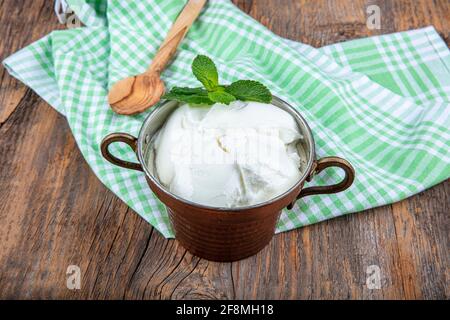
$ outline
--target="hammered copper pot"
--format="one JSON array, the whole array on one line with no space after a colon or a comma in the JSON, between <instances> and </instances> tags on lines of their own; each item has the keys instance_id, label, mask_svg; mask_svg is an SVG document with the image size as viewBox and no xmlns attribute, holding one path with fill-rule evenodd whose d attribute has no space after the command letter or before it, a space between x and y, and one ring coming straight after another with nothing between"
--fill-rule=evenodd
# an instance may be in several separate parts
<instances>
[{"instance_id":1,"label":"hammered copper pot","mask_svg":"<svg viewBox=\"0 0 450 320\"><path fill-rule=\"evenodd\" d=\"M150 146L152 137L161 127L167 118L177 106L177 102L167 101L152 111L145 120L137 138L125 133L113 133L105 137L101 144L101 150L104 157L112 163L125 168L143 171L151 189L162 202L166 205L176 238L181 244L193 254L206 259L216 261L235 261L255 254L267 245L273 236L280 213L283 208L291 209L295 201L305 196L317 194L337 193L346 189L351 185L354 179L354 169L348 161L337 157L327 157L316 160L314 141L310 128L298 111L287 103L274 96L272 104L288 112L295 118L304 137L300 150L307 162L303 169L304 173L300 180L290 189L276 198L257 205L235 208L223 208L200 205L181 198L171 193L162 186L153 173L152 164L148 165L145 160L151 150ZM314 175L331 166L342 168L345 173L343 180L336 185L310 187L303 189L304 181L310 181ZM136 152L139 163L132 163L117 158L109 152L108 147L112 142L123 142L127 144Z\"/></svg>"}]
</instances>

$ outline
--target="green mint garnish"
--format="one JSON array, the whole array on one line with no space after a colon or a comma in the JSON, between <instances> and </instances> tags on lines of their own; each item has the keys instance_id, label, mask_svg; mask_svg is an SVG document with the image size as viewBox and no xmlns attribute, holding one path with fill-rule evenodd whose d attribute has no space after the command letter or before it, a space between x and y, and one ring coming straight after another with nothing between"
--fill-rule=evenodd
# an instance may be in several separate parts
<instances>
[{"instance_id":1,"label":"green mint garnish","mask_svg":"<svg viewBox=\"0 0 450 320\"><path fill-rule=\"evenodd\" d=\"M163 97L165 99L188 103L193 104L212 104L210 99L208 96L208 91L202 88L194 88L174 87L170 92L166 93Z\"/></svg>"},{"instance_id":2,"label":"green mint garnish","mask_svg":"<svg viewBox=\"0 0 450 320\"><path fill-rule=\"evenodd\" d=\"M208 57L203 55L199 55L193 60L191 68L194 75L203 85L208 91L214 91L219 84L218 81L218 72L216 67L213 61Z\"/></svg>"},{"instance_id":3,"label":"green mint garnish","mask_svg":"<svg viewBox=\"0 0 450 320\"><path fill-rule=\"evenodd\" d=\"M237 99L245 101L254 101L267 103L271 101L272 97L271 93L268 88L259 82L251 80L239 80L226 87L226 92L232 95Z\"/></svg>"},{"instance_id":4,"label":"green mint garnish","mask_svg":"<svg viewBox=\"0 0 450 320\"><path fill-rule=\"evenodd\" d=\"M222 103L227 105L236 100L249 101L253 101L265 103L270 103L272 99L269 89L259 82L252 80L239 80L229 85L220 85L218 79L218 72L214 62L208 57L203 55L199 55L193 60L192 67L192 71L197 80L201 82L203 87L194 88L178 87L174 87L162 97L165 99L194 104L204 104L211 105L215 103Z\"/></svg>"},{"instance_id":5,"label":"green mint garnish","mask_svg":"<svg viewBox=\"0 0 450 320\"><path fill-rule=\"evenodd\" d=\"M219 103L228 104L236 100L236 97L229 93L228 93L224 87L219 87L214 91L212 91L208 92L208 96L210 100L216 103Z\"/></svg>"}]
</instances>

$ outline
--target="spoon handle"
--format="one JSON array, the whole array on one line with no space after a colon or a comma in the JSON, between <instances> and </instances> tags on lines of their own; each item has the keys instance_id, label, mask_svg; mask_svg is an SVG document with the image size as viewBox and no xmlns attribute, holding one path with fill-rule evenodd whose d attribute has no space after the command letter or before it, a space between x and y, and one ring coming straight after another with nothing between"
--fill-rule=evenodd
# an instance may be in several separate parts
<instances>
[{"instance_id":1,"label":"spoon handle","mask_svg":"<svg viewBox=\"0 0 450 320\"><path fill-rule=\"evenodd\" d=\"M179 15L169 31L164 41L160 47L151 64L147 71L148 72L152 72L161 73L162 71L175 53L178 46L204 6L207 0L189 0L182 11Z\"/></svg>"}]
</instances>

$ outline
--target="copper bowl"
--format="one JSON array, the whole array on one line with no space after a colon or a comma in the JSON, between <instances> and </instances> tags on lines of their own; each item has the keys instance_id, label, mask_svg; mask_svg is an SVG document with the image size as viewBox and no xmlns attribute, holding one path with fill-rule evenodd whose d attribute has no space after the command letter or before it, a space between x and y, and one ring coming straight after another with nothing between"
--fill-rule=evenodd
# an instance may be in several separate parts
<instances>
[{"instance_id":1,"label":"copper bowl","mask_svg":"<svg viewBox=\"0 0 450 320\"><path fill-rule=\"evenodd\" d=\"M295 185L287 191L273 199L260 204L236 208L213 207L197 204L179 197L164 188L153 174L152 169L146 163L146 156L150 149L152 136L159 130L173 110L177 107L178 103L173 101L166 101L150 113L144 122L137 138L125 133L112 133L105 137L100 145L103 157L112 163L125 168L143 171L151 189L167 207L170 219L176 238L187 250L200 257L215 261L235 261L255 254L267 245L273 237L277 221L283 208L291 209L296 200L308 195L334 193L347 189L352 183L354 179L354 169L348 161L337 157L327 157L316 160L314 141L310 128L304 119L296 109L277 97L273 97L272 104L290 113L296 120L300 130L304 137L301 147L304 156L307 160L303 175ZM314 175L328 167L338 167L344 170L345 175L342 181L334 185L303 188L305 181L310 181ZM123 142L127 144L136 152L139 163L133 163L119 159L111 154L108 149L109 145L114 142Z\"/></svg>"}]
</instances>

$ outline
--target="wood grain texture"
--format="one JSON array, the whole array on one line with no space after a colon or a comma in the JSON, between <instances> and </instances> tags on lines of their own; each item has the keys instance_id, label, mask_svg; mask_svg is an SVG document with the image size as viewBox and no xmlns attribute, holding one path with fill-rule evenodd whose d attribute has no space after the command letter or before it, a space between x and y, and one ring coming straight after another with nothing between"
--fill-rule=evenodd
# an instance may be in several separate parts
<instances>
[{"instance_id":1,"label":"wood grain texture","mask_svg":"<svg viewBox=\"0 0 450 320\"><path fill-rule=\"evenodd\" d=\"M447 181L405 201L328 221L275 236L269 246L253 257L233 263L214 263L192 256L175 241L165 239L100 183L82 158L65 120L34 93L0 68L0 298L35 299L55 298L144 299L282 298L293 299L449 299L449 204L450 185ZM236 4L243 10L281 36L318 46L360 37L416 28L433 24L449 45L450 18L450 2L445 0L394 1L308 0L236 0ZM51 0L25 1L5 0L0 2L0 54L2 59L52 30L61 28L53 14ZM369 31L365 25L365 9L370 3L379 5L382 12L381 30ZM367 266L375 264L381 268L382 289L370 290L365 286ZM66 289L66 270L69 265L78 265L82 271L81 290Z\"/></svg>"}]
</instances>

